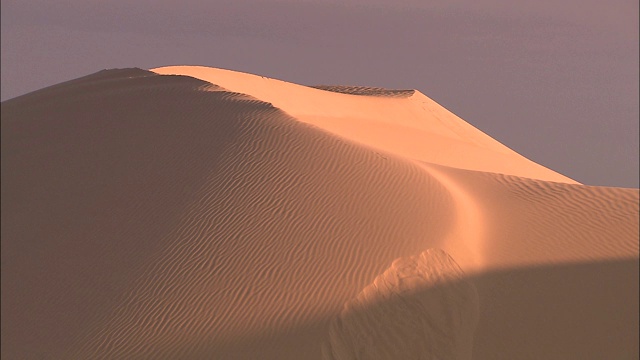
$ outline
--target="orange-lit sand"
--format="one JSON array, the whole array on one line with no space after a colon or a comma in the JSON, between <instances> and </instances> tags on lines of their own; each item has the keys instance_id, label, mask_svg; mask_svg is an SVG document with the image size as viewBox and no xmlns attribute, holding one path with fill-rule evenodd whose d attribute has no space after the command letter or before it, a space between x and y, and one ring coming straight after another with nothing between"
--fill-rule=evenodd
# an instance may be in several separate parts
<instances>
[{"instance_id":1,"label":"orange-lit sand","mask_svg":"<svg viewBox=\"0 0 640 360\"><path fill-rule=\"evenodd\" d=\"M136 69L105 71L2 102L2 359L446 359L561 359L638 358L638 189L587 187L525 158L480 131L417 91L398 91L357 87L308 87L244 73L201 67L168 67L147 71Z\"/></svg>"}]
</instances>

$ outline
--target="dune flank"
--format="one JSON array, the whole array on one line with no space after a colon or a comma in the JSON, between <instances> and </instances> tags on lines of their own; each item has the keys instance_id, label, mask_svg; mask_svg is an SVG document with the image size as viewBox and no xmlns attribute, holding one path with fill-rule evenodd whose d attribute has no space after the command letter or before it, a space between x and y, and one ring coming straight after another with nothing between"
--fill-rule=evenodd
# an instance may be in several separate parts
<instances>
[{"instance_id":1,"label":"dune flank","mask_svg":"<svg viewBox=\"0 0 640 360\"><path fill-rule=\"evenodd\" d=\"M417 91L345 86L310 87L233 71L203 67L181 66L147 70L135 69L106 70L2 102L2 358L15 359L399 359L533 359L638 358L638 189L588 187L520 156Z\"/></svg>"}]
</instances>

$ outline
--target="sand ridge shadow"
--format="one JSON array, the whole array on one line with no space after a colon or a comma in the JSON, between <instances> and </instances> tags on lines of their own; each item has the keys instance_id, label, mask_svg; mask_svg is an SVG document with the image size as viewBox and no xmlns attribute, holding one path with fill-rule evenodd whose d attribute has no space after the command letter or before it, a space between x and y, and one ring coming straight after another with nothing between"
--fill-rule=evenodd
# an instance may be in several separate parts
<instances>
[{"instance_id":1,"label":"sand ridge shadow","mask_svg":"<svg viewBox=\"0 0 640 360\"><path fill-rule=\"evenodd\" d=\"M57 357L55 352L69 347L69 342L80 335L84 324L96 322L118 304L119 299L149 258L165 246L162 240L176 225L183 213L209 175L217 171L219 154L237 137L241 123L256 110L274 111L271 106L238 94L200 91L210 83L183 76L161 76L141 69L117 69L103 71L2 102L2 357L23 359L26 351L38 358L45 356ZM230 102L245 99L252 101L246 112L224 106ZM105 312L96 314L95 308Z\"/></svg>"}]
</instances>

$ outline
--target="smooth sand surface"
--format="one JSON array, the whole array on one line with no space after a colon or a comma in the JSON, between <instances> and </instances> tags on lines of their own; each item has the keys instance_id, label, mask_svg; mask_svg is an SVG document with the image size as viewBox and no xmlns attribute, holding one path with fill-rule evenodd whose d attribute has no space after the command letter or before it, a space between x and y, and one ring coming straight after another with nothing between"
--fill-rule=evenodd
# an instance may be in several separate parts
<instances>
[{"instance_id":1,"label":"smooth sand surface","mask_svg":"<svg viewBox=\"0 0 640 360\"><path fill-rule=\"evenodd\" d=\"M2 102L2 359L638 359L638 189L588 187L520 156L417 91L345 86L304 86L229 70L180 66L147 70L133 69L108 70Z\"/></svg>"}]
</instances>

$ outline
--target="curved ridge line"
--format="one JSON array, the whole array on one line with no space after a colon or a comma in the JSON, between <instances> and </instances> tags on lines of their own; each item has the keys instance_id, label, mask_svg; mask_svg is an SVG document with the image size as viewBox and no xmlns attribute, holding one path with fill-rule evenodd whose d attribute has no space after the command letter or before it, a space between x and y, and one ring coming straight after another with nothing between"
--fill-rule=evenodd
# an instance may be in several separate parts
<instances>
[{"instance_id":1,"label":"curved ridge line","mask_svg":"<svg viewBox=\"0 0 640 360\"><path fill-rule=\"evenodd\" d=\"M435 165L418 161L413 161L419 166L426 171L437 181L448 190L454 201L456 208L457 218L451 232L442 242L442 249L449 253L455 259L466 274L474 273L486 267L483 250L485 228L484 219L479 203L468 190L453 177Z\"/></svg>"}]
</instances>

